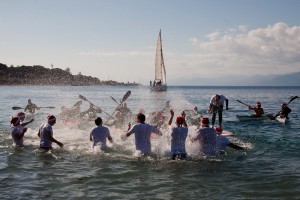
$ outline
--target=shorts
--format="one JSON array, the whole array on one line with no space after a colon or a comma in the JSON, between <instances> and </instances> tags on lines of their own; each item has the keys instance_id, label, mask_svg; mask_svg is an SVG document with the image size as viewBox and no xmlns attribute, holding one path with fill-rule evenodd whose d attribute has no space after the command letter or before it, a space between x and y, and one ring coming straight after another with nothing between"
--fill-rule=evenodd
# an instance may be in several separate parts
<instances>
[{"instance_id":1,"label":"shorts","mask_svg":"<svg viewBox=\"0 0 300 200\"><path fill-rule=\"evenodd\" d=\"M212 112L215 113L222 112L223 110L223 105L218 106L212 105Z\"/></svg>"}]
</instances>

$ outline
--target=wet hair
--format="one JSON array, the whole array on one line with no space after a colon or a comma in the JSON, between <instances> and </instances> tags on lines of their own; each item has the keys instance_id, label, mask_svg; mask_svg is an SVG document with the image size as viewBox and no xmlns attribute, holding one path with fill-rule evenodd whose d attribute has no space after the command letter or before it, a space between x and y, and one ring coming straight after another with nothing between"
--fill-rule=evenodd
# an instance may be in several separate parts
<instances>
[{"instance_id":1,"label":"wet hair","mask_svg":"<svg viewBox=\"0 0 300 200\"><path fill-rule=\"evenodd\" d=\"M100 126L102 122L102 118L101 117L97 117L95 120L95 124L98 126L99 124Z\"/></svg>"},{"instance_id":2,"label":"wet hair","mask_svg":"<svg viewBox=\"0 0 300 200\"><path fill-rule=\"evenodd\" d=\"M140 113L138 113L136 117L138 118L140 122L145 122L146 118L144 114Z\"/></svg>"},{"instance_id":3,"label":"wet hair","mask_svg":"<svg viewBox=\"0 0 300 200\"><path fill-rule=\"evenodd\" d=\"M51 122L52 122L56 121L56 117L54 115L50 115L46 118L48 118L48 123Z\"/></svg>"}]
</instances>

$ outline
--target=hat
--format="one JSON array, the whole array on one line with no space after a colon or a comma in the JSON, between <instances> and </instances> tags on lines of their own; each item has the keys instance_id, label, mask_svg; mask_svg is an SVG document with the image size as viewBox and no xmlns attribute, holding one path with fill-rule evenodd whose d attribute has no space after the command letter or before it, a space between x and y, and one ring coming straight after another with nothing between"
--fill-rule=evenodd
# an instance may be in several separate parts
<instances>
[{"instance_id":1,"label":"hat","mask_svg":"<svg viewBox=\"0 0 300 200\"><path fill-rule=\"evenodd\" d=\"M181 125L181 123L182 125L184 120L182 116L178 116L176 119L176 123Z\"/></svg>"},{"instance_id":2,"label":"hat","mask_svg":"<svg viewBox=\"0 0 300 200\"><path fill-rule=\"evenodd\" d=\"M48 122L52 122L56 121L56 119L54 115L50 115L46 118L48 118Z\"/></svg>"},{"instance_id":3,"label":"hat","mask_svg":"<svg viewBox=\"0 0 300 200\"><path fill-rule=\"evenodd\" d=\"M258 105L262 105L261 104L259 101L255 103Z\"/></svg>"},{"instance_id":4,"label":"hat","mask_svg":"<svg viewBox=\"0 0 300 200\"><path fill-rule=\"evenodd\" d=\"M207 117L203 117L201 120L201 124L208 125L209 123L209 119Z\"/></svg>"},{"instance_id":5,"label":"hat","mask_svg":"<svg viewBox=\"0 0 300 200\"><path fill-rule=\"evenodd\" d=\"M218 125L215 129L216 132L221 133L222 132L222 128L219 126Z\"/></svg>"}]
</instances>

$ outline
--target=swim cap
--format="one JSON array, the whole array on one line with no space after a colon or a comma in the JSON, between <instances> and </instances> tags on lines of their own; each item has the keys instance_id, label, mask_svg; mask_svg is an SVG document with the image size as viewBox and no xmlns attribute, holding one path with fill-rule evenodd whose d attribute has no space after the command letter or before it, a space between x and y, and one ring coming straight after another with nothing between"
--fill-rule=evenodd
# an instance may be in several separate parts
<instances>
[{"instance_id":1,"label":"swim cap","mask_svg":"<svg viewBox=\"0 0 300 200\"><path fill-rule=\"evenodd\" d=\"M206 117L205 117L201 119L201 124L208 125L209 123L209 119Z\"/></svg>"},{"instance_id":2,"label":"swim cap","mask_svg":"<svg viewBox=\"0 0 300 200\"><path fill-rule=\"evenodd\" d=\"M15 126L20 122L20 121L19 117L13 117L10 122L12 124Z\"/></svg>"},{"instance_id":3,"label":"swim cap","mask_svg":"<svg viewBox=\"0 0 300 200\"><path fill-rule=\"evenodd\" d=\"M218 125L215 129L216 132L221 133L222 131L221 127L219 126Z\"/></svg>"},{"instance_id":4,"label":"swim cap","mask_svg":"<svg viewBox=\"0 0 300 200\"><path fill-rule=\"evenodd\" d=\"M46 118L48 118L48 122L52 122L56 121L56 119L54 115L50 115Z\"/></svg>"},{"instance_id":5,"label":"swim cap","mask_svg":"<svg viewBox=\"0 0 300 200\"><path fill-rule=\"evenodd\" d=\"M25 116L25 113L24 112L20 112L16 115L20 117L22 116Z\"/></svg>"},{"instance_id":6,"label":"swim cap","mask_svg":"<svg viewBox=\"0 0 300 200\"><path fill-rule=\"evenodd\" d=\"M184 119L183 118L182 116L178 116L176 119L176 123L180 125L183 124Z\"/></svg>"}]
</instances>

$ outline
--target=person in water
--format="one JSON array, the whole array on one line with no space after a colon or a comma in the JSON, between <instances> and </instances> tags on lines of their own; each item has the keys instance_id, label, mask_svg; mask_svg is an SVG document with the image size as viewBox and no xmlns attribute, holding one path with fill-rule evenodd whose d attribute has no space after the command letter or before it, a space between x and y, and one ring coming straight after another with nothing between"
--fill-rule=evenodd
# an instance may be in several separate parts
<instances>
[{"instance_id":1,"label":"person in water","mask_svg":"<svg viewBox=\"0 0 300 200\"><path fill-rule=\"evenodd\" d=\"M28 105L25 107L24 112L28 111L30 113L35 113L36 110L39 110L39 107L36 106L36 104L32 103L31 99L28 99Z\"/></svg>"},{"instance_id":2,"label":"person in water","mask_svg":"<svg viewBox=\"0 0 300 200\"><path fill-rule=\"evenodd\" d=\"M256 102L256 107L254 107L248 106L249 111L250 110L253 110L254 111L253 115L256 117L262 117L264 114L264 110L261 106L261 103L260 102Z\"/></svg>"},{"instance_id":3,"label":"person in water","mask_svg":"<svg viewBox=\"0 0 300 200\"><path fill-rule=\"evenodd\" d=\"M19 112L17 115L18 118L19 116L20 122L21 127L24 127L30 123L31 123L35 120L33 118L27 122L24 122L26 116L24 112Z\"/></svg>"},{"instance_id":4,"label":"person in water","mask_svg":"<svg viewBox=\"0 0 300 200\"><path fill-rule=\"evenodd\" d=\"M224 102L226 102L226 110L228 110L228 99L223 95L217 94L213 96L212 96L210 100L210 103L208 109L208 113L212 113L212 126L214 126L216 117L217 112L218 114L219 122L219 126L223 127L222 126L222 114L224 106Z\"/></svg>"},{"instance_id":5,"label":"person in water","mask_svg":"<svg viewBox=\"0 0 300 200\"><path fill-rule=\"evenodd\" d=\"M150 138L152 133L156 133L157 135L158 131L157 128L151 125L145 123L146 118L144 114L140 113L136 115L136 124L134 124L131 128L131 126L130 122L128 125L128 129L126 133L126 137L128 137L132 134L134 133L135 135L135 141L136 151L140 151L142 155L149 155L151 152L151 143Z\"/></svg>"},{"instance_id":6,"label":"person in water","mask_svg":"<svg viewBox=\"0 0 300 200\"><path fill-rule=\"evenodd\" d=\"M217 153L221 153L221 152L225 151L226 147L228 147L238 150L242 150L246 149L233 143L229 141L230 140L226 137L221 135L222 131L221 127L219 126L218 125L215 129L216 133L217 133L216 140L216 147Z\"/></svg>"},{"instance_id":7,"label":"person in water","mask_svg":"<svg viewBox=\"0 0 300 200\"><path fill-rule=\"evenodd\" d=\"M216 156L216 133L214 129L214 128L209 127L209 119L205 117L204 116L201 120L201 127L197 130L196 135L197 136L193 137L190 139L192 143L196 141L198 141L198 146L200 155L209 156Z\"/></svg>"},{"instance_id":8,"label":"person in water","mask_svg":"<svg viewBox=\"0 0 300 200\"><path fill-rule=\"evenodd\" d=\"M181 116L178 116L176 119L176 127L172 127L171 138L171 148L172 160L179 159L186 159L187 155L185 147L185 143L188 133L188 129L187 125L185 121L185 114L184 110L181 114ZM169 121L169 125L171 126L174 115L174 112L171 108L170 112L171 116Z\"/></svg>"},{"instance_id":9,"label":"person in water","mask_svg":"<svg viewBox=\"0 0 300 200\"><path fill-rule=\"evenodd\" d=\"M102 110L99 108L97 108L93 105L95 104L90 103L89 108L87 110L80 113L80 117L82 117L86 116L90 119L94 119L97 118L97 113L102 113Z\"/></svg>"},{"instance_id":10,"label":"person in water","mask_svg":"<svg viewBox=\"0 0 300 200\"><path fill-rule=\"evenodd\" d=\"M286 117L288 120L288 116L291 111L291 110L287 105L286 103L283 103L281 107L281 112L280 110L279 116L282 118Z\"/></svg>"},{"instance_id":11,"label":"person in water","mask_svg":"<svg viewBox=\"0 0 300 200\"><path fill-rule=\"evenodd\" d=\"M27 129L20 125L20 118L18 117L12 117L11 122L10 120L11 127L10 125L11 131L11 135L13 140L13 144L16 146L24 146L23 140L25 132L27 131Z\"/></svg>"},{"instance_id":12,"label":"person in water","mask_svg":"<svg viewBox=\"0 0 300 200\"><path fill-rule=\"evenodd\" d=\"M106 139L108 139L112 144L113 142L113 140L110 134L110 132L108 128L104 126L103 127L103 122L101 117L97 117L95 120L95 125L97 126L93 128L90 132L90 141L93 142L92 147L93 148L98 145L100 145L100 149L104 149L107 147L106 143Z\"/></svg>"},{"instance_id":13,"label":"person in water","mask_svg":"<svg viewBox=\"0 0 300 200\"><path fill-rule=\"evenodd\" d=\"M40 148L45 150L48 151L52 149L52 141L61 147L63 147L63 143L60 142L53 138L53 131L52 126L56 123L56 119L55 116L51 115L50 114L47 118L47 122L41 125L38 132L38 136L40 137Z\"/></svg>"}]
</instances>

